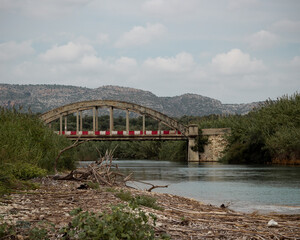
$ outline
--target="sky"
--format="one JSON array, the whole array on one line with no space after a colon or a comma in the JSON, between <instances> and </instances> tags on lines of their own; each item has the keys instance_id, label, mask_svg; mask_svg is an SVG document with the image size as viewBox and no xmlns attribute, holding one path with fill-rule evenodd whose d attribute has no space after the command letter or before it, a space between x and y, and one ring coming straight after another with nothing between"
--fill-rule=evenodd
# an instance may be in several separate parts
<instances>
[{"instance_id":1,"label":"sky","mask_svg":"<svg viewBox=\"0 0 300 240\"><path fill-rule=\"evenodd\" d=\"M194 93L220 100L224 103L248 103L300 92L300 0L294 0L125 0L0 0L0 83L19 84L61 84L95 88L107 85L115 85L136 88L152 92L158 96L175 96L187 93Z\"/></svg>"}]
</instances>

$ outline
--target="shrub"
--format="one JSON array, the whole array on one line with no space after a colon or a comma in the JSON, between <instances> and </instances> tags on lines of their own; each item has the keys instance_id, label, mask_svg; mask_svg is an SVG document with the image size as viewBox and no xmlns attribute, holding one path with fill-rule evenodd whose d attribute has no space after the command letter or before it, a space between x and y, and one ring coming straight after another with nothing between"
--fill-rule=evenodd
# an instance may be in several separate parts
<instances>
[{"instance_id":1,"label":"shrub","mask_svg":"<svg viewBox=\"0 0 300 240\"><path fill-rule=\"evenodd\" d=\"M120 198L121 200L126 201L128 202L132 200L133 198L130 192L129 191L125 191L125 193L122 189L120 192L116 193L116 197Z\"/></svg>"},{"instance_id":2,"label":"shrub","mask_svg":"<svg viewBox=\"0 0 300 240\"><path fill-rule=\"evenodd\" d=\"M132 205L128 206L120 204L122 205L111 206L111 213L103 212L105 213L96 213L84 212L80 209L77 209L70 214L76 215L75 216L67 227L61 229L61 233L63 233L63 239L100 239L104 240L119 239L146 240L155 239L155 235L153 227L150 224L150 219L155 226L156 217L152 214L146 215L146 213Z\"/></svg>"},{"instance_id":3,"label":"shrub","mask_svg":"<svg viewBox=\"0 0 300 240\"><path fill-rule=\"evenodd\" d=\"M157 205L156 200L154 197L143 195L139 195L137 196L132 200L135 201L137 205L145 206L151 208L158 210L163 210L163 208Z\"/></svg>"},{"instance_id":4,"label":"shrub","mask_svg":"<svg viewBox=\"0 0 300 240\"><path fill-rule=\"evenodd\" d=\"M122 189L120 192L116 194L116 198L117 197L124 201L131 202L129 203L138 206L143 206L151 208L158 210L163 210L163 208L157 205L156 200L155 198L150 196L144 195L138 195L135 197L133 197L129 191L125 191L125 193Z\"/></svg>"},{"instance_id":5,"label":"shrub","mask_svg":"<svg viewBox=\"0 0 300 240\"><path fill-rule=\"evenodd\" d=\"M47 170L31 164L30 163L26 163L20 164L22 163L19 163L15 164L12 170L12 174L18 179L23 180L28 180L37 177L45 176L47 172Z\"/></svg>"},{"instance_id":6,"label":"shrub","mask_svg":"<svg viewBox=\"0 0 300 240\"><path fill-rule=\"evenodd\" d=\"M15 186L18 180L27 180L31 178L45 175L48 172L52 172L54 169L54 160L60 150L61 149L71 144L69 140L61 136L56 135L53 131L43 124L43 122L35 115L28 113L22 113L14 109L8 109L0 108L0 190L0 194L7 192L10 188ZM58 164L58 169L74 169L76 160L74 156L74 151L70 150L61 157Z\"/></svg>"},{"instance_id":7,"label":"shrub","mask_svg":"<svg viewBox=\"0 0 300 240\"><path fill-rule=\"evenodd\" d=\"M265 163L270 162L274 159L281 160L295 160L300 158L300 94L296 93L291 96L284 96L274 101L270 100L266 101L257 108L253 110L246 115L242 116L237 115L224 117L206 117L203 121L199 120L199 127L203 128L226 127L231 128L231 134L228 138L228 143L223 160L230 163Z\"/></svg>"}]
</instances>

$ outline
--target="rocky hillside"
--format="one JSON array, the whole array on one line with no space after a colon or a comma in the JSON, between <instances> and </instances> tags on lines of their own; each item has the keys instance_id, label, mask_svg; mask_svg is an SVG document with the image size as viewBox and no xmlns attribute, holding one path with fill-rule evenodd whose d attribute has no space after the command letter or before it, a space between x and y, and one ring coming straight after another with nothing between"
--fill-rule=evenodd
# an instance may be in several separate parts
<instances>
[{"instance_id":1,"label":"rocky hillside","mask_svg":"<svg viewBox=\"0 0 300 240\"><path fill-rule=\"evenodd\" d=\"M94 89L73 86L53 85L22 85L0 84L0 105L2 106L9 107L21 105L26 109L30 107L31 111L41 113L66 104L87 100L105 99L118 100L136 103L157 110L170 116L177 117L185 115L201 116L213 114L244 114L250 111L254 107L259 103L241 104L223 104L218 100L194 94L185 94L180 96L170 97L159 97L150 92L132 88L113 86L105 86Z\"/></svg>"}]
</instances>

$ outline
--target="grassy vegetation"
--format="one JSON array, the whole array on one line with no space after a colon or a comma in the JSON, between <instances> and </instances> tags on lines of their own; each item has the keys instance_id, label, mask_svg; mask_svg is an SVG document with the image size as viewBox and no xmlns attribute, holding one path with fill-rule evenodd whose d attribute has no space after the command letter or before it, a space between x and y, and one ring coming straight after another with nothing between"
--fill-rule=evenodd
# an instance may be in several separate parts
<instances>
[{"instance_id":1,"label":"grassy vegetation","mask_svg":"<svg viewBox=\"0 0 300 240\"><path fill-rule=\"evenodd\" d=\"M114 154L114 158L125 159L138 159L161 160L182 161L186 160L187 149L187 145L185 141L127 141L116 141L112 142L104 141L102 142L88 142L83 145L79 146L76 150L78 159L85 161L95 161L99 156L99 155L96 149L97 147L103 156L107 149L115 149Z\"/></svg>"},{"instance_id":2,"label":"grassy vegetation","mask_svg":"<svg viewBox=\"0 0 300 240\"><path fill-rule=\"evenodd\" d=\"M114 195L124 201L131 202L129 203L134 204L138 206L143 206L151 208L158 210L163 210L163 208L158 205L157 206L156 200L154 197L143 195L138 195L134 197L129 191L124 191L122 190Z\"/></svg>"},{"instance_id":3,"label":"grassy vegetation","mask_svg":"<svg viewBox=\"0 0 300 240\"><path fill-rule=\"evenodd\" d=\"M136 240L143 239L147 240L162 239L170 239L168 235L163 235L156 237L153 226L155 226L156 216L152 214L147 214L133 204L125 205L122 204L111 207L111 212L98 213L88 212L84 212L80 209L76 209L71 213L74 217L71 223L60 231L64 235L63 239L101 239L105 240L116 239L129 239Z\"/></svg>"},{"instance_id":4,"label":"grassy vegetation","mask_svg":"<svg viewBox=\"0 0 300 240\"><path fill-rule=\"evenodd\" d=\"M1 108L0 111L0 194L5 193L8 189L16 187L27 187L25 181L32 178L45 175L45 174L53 171L54 160L60 149L70 145L70 141L63 137L56 135L39 120L37 116L29 113L21 113L14 109L7 109ZM58 169L73 169L75 165L74 151L69 151L62 156L58 164Z\"/></svg>"},{"instance_id":5,"label":"grassy vegetation","mask_svg":"<svg viewBox=\"0 0 300 240\"><path fill-rule=\"evenodd\" d=\"M229 143L225 153L224 161L230 163L266 163L276 159L280 161L292 162L300 158L300 94L297 93L291 96L286 96L279 98L275 101L268 100L258 108L253 110L249 114L242 116L237 115L224 117L212 116L201 121L194 121L202 128L223 127L227 127L231 128L232 132L228 139Z\"/></svg>"}]
</instances>

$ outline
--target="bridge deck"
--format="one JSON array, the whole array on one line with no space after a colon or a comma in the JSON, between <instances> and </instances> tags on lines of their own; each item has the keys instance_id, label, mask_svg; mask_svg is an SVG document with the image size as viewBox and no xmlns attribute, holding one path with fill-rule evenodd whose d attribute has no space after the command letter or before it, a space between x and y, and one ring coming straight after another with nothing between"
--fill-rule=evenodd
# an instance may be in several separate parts
<instances>
[{"instance_id":1,"label":"bridge deck","mask_svg":"<svg viewBox=\"0 0 300 240\"><path fill-rule=\"evenodd\" d=\"M83 139L97 140L100 141L104 140L117 141L142 140L144 141L149 140L186 140L187 138L183 135L182 135L180 131L170 130L172 131L166 130L168 131L111 131L113 132L107 131L71 131L62 131L62 133L60 133L70 139L76 139L79 137ZM61 132L57 131L54 133L61 134L59 133Z\"/></svg>"}]
</instances>

